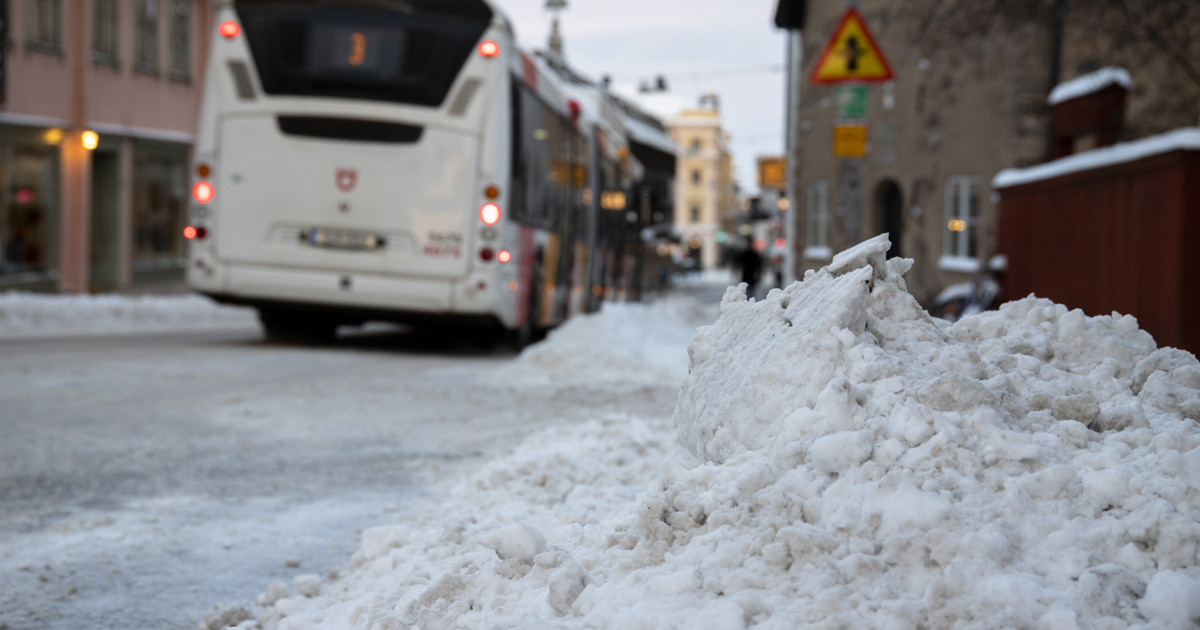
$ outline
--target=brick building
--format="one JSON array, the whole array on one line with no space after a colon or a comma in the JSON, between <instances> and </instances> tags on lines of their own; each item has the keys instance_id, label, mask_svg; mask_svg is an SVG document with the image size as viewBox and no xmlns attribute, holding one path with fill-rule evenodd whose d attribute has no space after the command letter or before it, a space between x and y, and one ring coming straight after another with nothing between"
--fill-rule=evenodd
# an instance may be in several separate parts
<instances>
[{"instance_id":1,"label":"brick building","mask_svg":"<svg viewBox=\"0 0 1200 630\"><path fill-rule=\"evenodd\" d=\"M7 33L3 64L3 98L0 104L0 240L3 244L0 289L79 291L118 289L182 275L185 247L180 233L186 221L189 154L197 117L211 21L211 0L10 0L1 3Z\"/></svg>"}]
</instances>

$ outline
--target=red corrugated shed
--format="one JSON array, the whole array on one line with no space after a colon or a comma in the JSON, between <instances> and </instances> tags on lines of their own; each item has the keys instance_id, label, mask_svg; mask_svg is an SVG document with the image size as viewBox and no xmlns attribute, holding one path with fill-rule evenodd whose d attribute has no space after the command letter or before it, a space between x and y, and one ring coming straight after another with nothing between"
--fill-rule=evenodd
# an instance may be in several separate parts
<instances>
[{"instance_id":1,"label":"red corrugated shed","mask_svg":"<svg viewBox=\"0 0 1200 630\"><path fill-rule=\"evenodd\" d=\"M1200 130L1182 130L1156 138L1078 155L1030 169L1002 172L993 183L1001 195L997 250L1007 256L1006 293L1013 298L1034 294L1095 315L1118 313L1134 315L1160 346L1178 347L1200 355Z\"/></svg>"}]
</instances>

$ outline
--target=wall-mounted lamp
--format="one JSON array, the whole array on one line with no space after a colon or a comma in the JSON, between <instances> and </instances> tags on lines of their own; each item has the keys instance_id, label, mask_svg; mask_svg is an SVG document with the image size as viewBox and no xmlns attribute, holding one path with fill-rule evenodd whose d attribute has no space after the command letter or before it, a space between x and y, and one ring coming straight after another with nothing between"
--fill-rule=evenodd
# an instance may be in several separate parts
<instances>
[{"instance_id":1,"label":"wall-mounted lamp","mask_svg":"<svg viewBox=\"0 0 1200 630\"><path fill-rule=\"evenodd\" d=\"M90 151L95 149L98 145L99 140L98 135L96 132L89 130L85 130L81 135L81 141L84 148Z\"/></svg>"},{"instance_id":2,"label":"wall-mounted lamp","mask_svg":"<svg viewBox=\"0 0 1200 630\"><path fill-rule=\"evenodd\" d=\"M61 141L63 137L63 133L62 129L52 128L45 132L44 137L45 142L50 145L58 145Z\"/></svg>"}]
</instances>

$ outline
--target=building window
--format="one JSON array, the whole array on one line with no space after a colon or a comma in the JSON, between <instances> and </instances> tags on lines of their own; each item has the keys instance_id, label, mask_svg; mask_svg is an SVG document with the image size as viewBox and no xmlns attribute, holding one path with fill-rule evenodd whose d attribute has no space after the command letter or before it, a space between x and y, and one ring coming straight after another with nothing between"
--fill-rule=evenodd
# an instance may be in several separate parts
<instances>
[{"instance_id":1,"label":"building window","mask_svg":"<svg viewBox=\"0 0 1200 630\"><path fill-rule=\"evenodd\" d=\"M946 184L944 214L945 218L943 255L939 263L942 268L956 271L973 272L977 270L979 217L980 213L980 181L978 177L962 176L950 176Z\"/></svg>"},{"instance_id":2,"label":"building window","mask_svg":"<svg viewBox=\"0 0 1200 630\"><path fill-rule=\"evenodd\" d=\"M190 79L191 55L191 43L190 32L192 0L172 0L173 11L171 17L171 78L185 81Z\"/></svg>"},{"instance_id":3,"label":"building window","mask_svg":"<svg viewBox=\"0 0 1200 630\"><path fill-rule=\"evenodd\" d=\"M57 179L52 152L41 146L1 145L0 150L0 241L2 247L0 266L0 284L38 279L54 269L53 236L56 202Z\"/></svg>"},{"instance_id":4,"label":"building window","mask_svg":"<svg viewBox=\"0 0 1200 630\"><path fill-rule=\"evenodd\" d=\"M829 258L832 254L828 238L829 200L829 185L827 181L813 181L808 187L806 253L806 258Z\"/></svg>"},{"instance_id":5,"label":"building window","mask_svg":"<svg viewBox=\"0 0 1200 630\"><path fill-rule=\"evenodd\" d=\"M186 151L177 154L159 153L139 149L135 154L135 161L132 196L132 219L133 233L132 266L135 273L181 269L184 263L185 245L181 235L186 220Z\"/></svg>"},{"instance_id":6,"label":"building window","mask_svg":"<svg viewBox=\"0 0 1200 630\"><path fill-rule=\"evenodd\" d=\"M27 0L26 8L27 42L27 47L32 49L61 53L61 0Z\"/></svg>"},{"instance_id":7,"label":"building window","mask_svg":"<svg viewBox=\"0 0 1200 630\"><path fill-rule=\"evenodd\" d=\"M159 65L158 20L158 0L136 0L135 39L135 66L138 71L157 74Z\"/></svg>"},{"instance_id":8,"label":"building window","mask_svg":"<svg viewBox=\"0 0 1200 630\"><path fill-rule=\"evenodd\" d=\"M700 185L702 180L702 173L698 170L693 170L691 174L691 180L693 185L696 186Z\"/></svg>"},{"instance_id":9,"label":"building window","mask_svg":"<svg viewBox=\"0 0 1200 630\"><path fill-rule=\"evenodd\" d=\"M698 154L701 150L702 146L702 141L698 138L696 138L691 141L688 151L688 155L694 155Z\"/></svg>"},{"instance_id":10,"label":"building window","mask_svg":"<svg viewBox=\"0 0 1200 630\"><path fill-rule=\"evenodd\" d=\"M700 221L700 207L693 205L690 210L691 223L695 224Z\"/></svg>"},{"instance_id":11,"label":"building window","mask_svg":"<svg viewBox=\"0 0 1200 630\"><path fill-rule=\"evenodd\" d=\"M93 7L92 60L98 63L115 66L117 62L118 46L117 28L118 30L117 0L94 0Z\"/></svg>"}]
</instances>

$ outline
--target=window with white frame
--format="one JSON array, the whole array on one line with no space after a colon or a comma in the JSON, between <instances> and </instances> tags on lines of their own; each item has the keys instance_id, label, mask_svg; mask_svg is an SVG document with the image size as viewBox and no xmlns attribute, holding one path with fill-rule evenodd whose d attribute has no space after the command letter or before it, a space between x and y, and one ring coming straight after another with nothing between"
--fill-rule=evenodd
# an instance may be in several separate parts
<instances>
[{"instance_id":1,"label":"window with white frame","mask_svg":"<svg viewBox=\"0 0 1200 630\"><path fill-rule=\"evenodd\" d=\"M136 0L135 23L135 66L138 71L157 74L159 66L159 46L158 37L159 9L159 0Z\"/></svg>"},{"instance_id":2,"label":"window with white frame","mask_svg":"<svg viewBox=\"0 0 1200 630\"><path fill-rule=\"evenodd\" d=\"M828 181L820 180L809 183L807 210L807 231L806 258L827 258L831 256L831 250L828 239L829 205L829 186Z\"/></svg>"},{"instance_id":3,"label":"window with white frame","mask_svg":"<svg viewBox=\"0 0 1200 630\"><path fill-rule=\"evenodd\" d=\"M60 0L27 0L26 6L27 46L32 49L56 52L61 52L61 21L62 17Z\"/></svg>"},{"instance_id":4,"label":"window with white frame","mask_svg":"<svg viewBox=\"0 0 1200 630\"><path fill-rule=\"evenodd\" d=\"M113 65L117 65L118 45L118 31L117 0L93 0L92 41L92 60L98 63Z\"/></svg>"},{"instance_id":5,"label":"window with white frame","mask_svg":"<svg viewBox=\"0 0 1200 630\"><path fill-rule=\"evenodd\" d=\"M980 208L980 178L972 176L950 176L946 181L944 216L944 246L940 266L947 269L972 273L978 269L978 240Z\"/></svg>"},{"instance_id":6,"label":"window with white frame","mask_svg":"<svg viewBox=\"0 0 1200 630\"><path fill-rule=\"evenodd\" d=\"M170 78L187 81L190 77L191 55L191 39L190 35L192 0L171 0L172 9L170 31Z\"/></svg>"}]
</instances>

